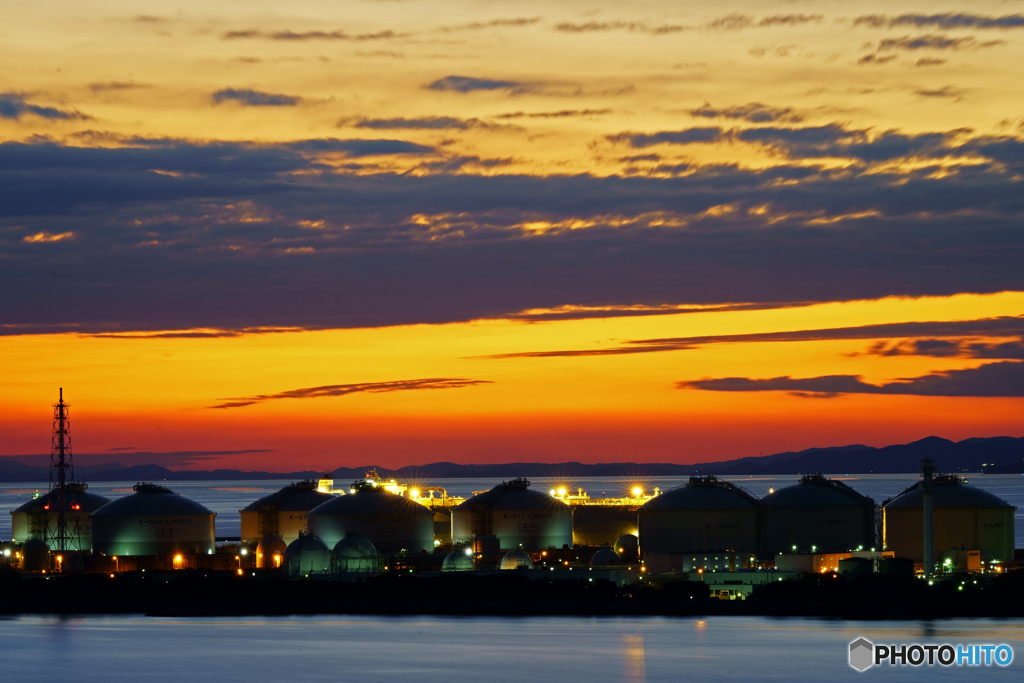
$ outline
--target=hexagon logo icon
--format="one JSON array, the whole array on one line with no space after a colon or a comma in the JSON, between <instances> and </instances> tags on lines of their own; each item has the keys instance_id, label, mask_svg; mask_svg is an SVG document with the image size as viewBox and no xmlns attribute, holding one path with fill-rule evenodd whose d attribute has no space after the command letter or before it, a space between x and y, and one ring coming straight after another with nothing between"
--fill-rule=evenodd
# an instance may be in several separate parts
<instances>
[{"instance_id":1,"label":"hexagon logo icon","mask_svg":"<svg viewBox=\"0 0 1024 683\"><path fill-rule=\"evenodd\" d=\"M859 638L849 644L849 662L850 666L861 672L862 672L873 665L873 644L863 638Z\"/></svg>"}]
</instances>

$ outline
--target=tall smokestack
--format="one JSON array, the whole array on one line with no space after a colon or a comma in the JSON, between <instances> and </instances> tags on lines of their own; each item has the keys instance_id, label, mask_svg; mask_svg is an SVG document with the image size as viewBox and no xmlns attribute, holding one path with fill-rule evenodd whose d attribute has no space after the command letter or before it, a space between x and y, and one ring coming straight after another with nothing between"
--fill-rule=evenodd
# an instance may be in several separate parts
<instances>
[{"instance_id":1,"label":"tall smokestack","mask_svg":"<svg viewBox=\"0 0 1024 683\"><path fill-rule=\"evenodd\" d=\"M923 569L925 577L933 577L935 562L933 514L933 484L934 462L931 458L925 458L920 469L923 476L922 488L923 496Z\"/></svg>"}]
</instances>

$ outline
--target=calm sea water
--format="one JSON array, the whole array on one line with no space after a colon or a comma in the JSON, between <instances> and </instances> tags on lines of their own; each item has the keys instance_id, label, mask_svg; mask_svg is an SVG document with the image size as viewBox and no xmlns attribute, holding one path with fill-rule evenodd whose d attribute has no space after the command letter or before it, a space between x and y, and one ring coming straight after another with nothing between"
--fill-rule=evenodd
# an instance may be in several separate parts
<instances>
[{"instance_id":1,"label":"calm sea water","mask_svg":"<svg viewBox=\"0 0 1024 683\"><path fill-rule=\"evenodd\" d=\"M145 680L199 683L246 680L284 681L361 680L394 680L436 683L467 679L519 683L530 680L635 683L670 681L849 681L866 679L902 681L947 680L1020 680L1024 647L1024 620L957 620L890 623L744 617L691 618L444 618L316 617L171 619L120 616L112 617L22 617L0 620L0 669L5 680L31 680L55 669L86 683ZM1007 644L1014 648L1015 660L1008 667L886 667L859 674L847 665L848 643L860 636L877 643Z\"/></svg>"},{"instance_id":2,"label":"calm sea water","mask_svg":"<svg viewBox=\"0 0 1024 683\"><path fill-rule=\"evenodd\" d=\"M240 536L240 517L238 511L258 498L278 490L290 481L263 480L259 481L205 481L201 482L165 481L160 483L180 494L201 503L217 513L216 532L218 537ZM582 487L592 498L625 496L633 486L640 485L649 491L656 487L664 490L687 483L687 477L666 477L629 480L621 478L552 478L532 479L532 488L543 491L563 486L573 492ZM1024 475L973 475L969 484L991 492L1018 508L1015 516L1016 548L1024 547ZM840 474L832 475L879 503L898 494L918 480L917 475L873 475ZM0 484L0 539L8 539L11 535L10 511L27 501L35 491L46 492L46 482L32 483ZM418 486L443 486L450 495L469 497L473 491L488 490L500 481L493 479L459 479L429 480L410 482ZM799 475L764 477L741 477L729 479L761 498L771 490L795 484ZM133 494L130 482L89 482L89 491L110 498ZM343 486L345 482L337 481L336 486Z\"/></svg>"}]
</instances>

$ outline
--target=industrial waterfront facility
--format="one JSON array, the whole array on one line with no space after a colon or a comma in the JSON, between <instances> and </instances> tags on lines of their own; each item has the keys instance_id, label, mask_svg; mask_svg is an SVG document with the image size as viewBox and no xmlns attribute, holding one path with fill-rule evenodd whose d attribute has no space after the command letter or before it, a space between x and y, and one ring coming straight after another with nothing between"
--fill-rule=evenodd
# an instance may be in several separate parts
<instances>
[{"instance_id":1,"label":"industrial waterfront facility","mask_svg":"<svg viewBox=\"0 0 1024 683\"><path fill-rule=\"evenodd\" d=\"M12 511L12 543L0 549L0 561L21 572L116 572L198 569L274 573L297 579L354 580L383 573L521 572L523 576L559 578L580 570L621 585L664 577L702 581L720 598L746 598L758 585L807 573L914 573L929 578L960 572L999 572L1018 567L1014 549L1014 506L954 475L937 474L930 459L923 462L921 481L879 504L842 482L816 473L760 498L736 484L713 476L693 476L681 487L650 493L634 487L624 497L591 499L582 489L537 491L523 478L503 481L466 499L451 496L442 488L419 488L379 478L375 472L338 490L331 478L293 483L240 509L241 537L217 538L215 512L163 486L138 482L129 494L112 500L88 493L86 484L75 480L67 429L67 407L62 397L54 413L54 446L50 489Z\"/></svg>"}]
</instances>

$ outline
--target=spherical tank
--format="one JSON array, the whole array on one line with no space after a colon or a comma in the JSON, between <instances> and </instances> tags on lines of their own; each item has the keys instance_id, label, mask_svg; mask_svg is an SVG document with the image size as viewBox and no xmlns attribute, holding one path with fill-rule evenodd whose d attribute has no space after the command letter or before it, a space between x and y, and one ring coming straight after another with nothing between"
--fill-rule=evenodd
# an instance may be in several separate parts
<instances>
[{"instance_id":1,"label":"spherical tank","mask_svg":"<svg viewBox=\"0 0 1024 683\"><path fill-rule=\"evenodd\" d=\"M711 476L691 477L689 484L667 491L645 503L639 510L640 547L644 555L651 553L681 553L726 550L738 552L757 552L761 536L761 506L757 498L739 487Z\"/></svg>"},{"instance_id":2,"label":"spherical tank","mask_svg":"<svg viewBox=\"0 0 1024 683\"><path fill-rule=\"evenodd\" d=\"M215 549L215 513L204 506L181 496L162 486L140 483L134 487L135 494L113 500L92 513L92 553L113 556L169 554L213 554Z\"/></svg>"},{"instance_id":3,"label":"spherical tank","mask_svg":"<svg viewBox=\"0 0 1024 683\"><path fill-rule=\"evenodd\" d=\"M517 479L510 482L503 482L489 491L474 496L452 510L452 538L454 542L466 541L481 536L495 536L499 539L501 548L518 548L535 549L571 545L573 541L572 522L572 510L567 504L549 495L529 490L529 480Z\"/></svg>"},{"instance_id":4,"label":"spherical tank","mask_svg":"<svg viewBox=\"0 0 1024 683\"><path fill-rule=\"evenodd\" d=\"M46 537L51 538L56 536L60 494L59 490L55 489L39 497L30 500L11 511L12 521L12 541L23 542L33 537L44 538L44 525L48 524L49 528ZM80 549L87 552L91 547L91 513L109 502L108 498L87 492L88 485L78 482L67 485L64 491L65 516L72 539L76 538Z\"/></svg>"},{"instance_id":5,"label":"spherical tank","mask_svg":"<svg viewBox=\"0 0 1024 683\"><path fill-rule=\"evenodd\" d=\"M1012 560L1014 555L1014 517L1015 507L989 492L968 485L955 476L939 476L933 482L933 522L935 551L965 548L989 552L994 559L1002 561ZM885 503L883 507L883 524L885 548L894 552L897 557L923 561L923 493L920 482Z\"/></svg>"},{"instance_id":6,"label":"spherical tank","mask_svg":"<svg viewBox=\"0 0 1024 683\"><path fill-rule=\"evenodd\" d=\"M622 505L579 505L572 508L573 526L573 544L577 546L585 545L596 546L613 543L615 539L626 534L636 535L638 531L638 506Z\"/></svg>"},{"instance_id":7,"label":"spherical tank","mask_svg":"<svg viewBox=\"0 0 1024 683\"><path fill-rule=\"evenodd\" d=\"M290 484L272 494L262 497L239 511L241 518L241 534L242 542L258 541L266 536L276 536L288 543L298 538L300 532L307 531L306 522L307 513L323 503L336 498L331 494L317 491L317 482L308 480Z\"/></svg>"},{"instance_id":8,"label":"spherical tank","mask_svg":"<svg viewBox=\"0 0 1024 683\"><path fill-rule=\"evenodd\" d=\"M617 554L610 548L600 548L592 557L590 563L593 566L612 566L621 565L622 562Z\"/></svg>"},{"instance_id":9,"label":"spherical tank","mask_svg":"<svg viewBox=\"0 0 1024 683\"><path fill-rule=\"evenodd\" d=\"M780 489L762 499L767 509L765 536L765 550L775 553L800 551L841 552L875 547L875 504L873 500L858 493L843 483L815 474L803 476L798 484Z\"/></svg>"},{"instance_id":10,"label":"spherical tank","mask_svg":"<svg viewBox=\"0 0 1024 683\"><path fill-rule=\"evenodd\" d=\"M364 537L357 535L351 535L337 542L332 551L332 556L334 571L341 573L365 573L379 571L379 556L373 544Z\"/></svg>"},{"instance_id":11,"label":"spherical tank","mask_svg":"<svg viewBox=\"0 0 1024 683\"><path fill-rule=\"evenodd\" d=\"M434 512L413 500L389 492L377 487L354 485L354 493L332 499L311 510L307 516L307 525L310 533L319 537L331 547L348 535L357 534L369 540L380 553L433 551L434 529Z\"/></svg>"},{"instance_id":12,"label":"spherical tank","mask_svg":"<svg viewBox=\"0 0 1024 683\"><path fill-rule=\"evenodd\" d=\"M283 559L286 575L293 578L305 577L314 574L323 574L331 570L331 557L327 547L322 540L314 536L302 535L287 546Z\"/></svg>"},{"instance_id":13,"label":"spherical tank","mask_svg":"<svg viewBox=\"0 0 1024 683\"><path fill-rule=\"evenodd\" d=\"M256 550L256 568L263 569L278 568L282 566L284 554L288 545L280 538L272 536L268 536L261 539L258 544Z\"/></svg>"},{"instance_id":14,"label":"spherical tank","mask_svg":"<svg viewBox=\"0 0 1024 683\"><path fill-rule=\"evenodd\" d=\"M623 562L633 562L639 560L639 538L634 534L624 534L617 539L613 545L613 550Z\"/></svg>"},{"instance_id":15,"label":"spherical tank","mask_svg":"<svg viewBox=\"0 0 1024 683\"><path fill-rule=\"evenodd\" d=\"M525 569L533 569L533 564L532 559L524 552L517 548L509 551L504 555L499 564L498 569L504 570Z\"/></svg>"},{"instance_id":16,"label":"spherical tank","mask_svg":"<svg viewBox=\"0 0 1024 683\"><path fill-rule=\"evenodd\" d=\"M472 548L466 547L461 547L455 549L445 557L442 566L442 572L474 570L475 566Z\"/></svg>"}]
</instances>

